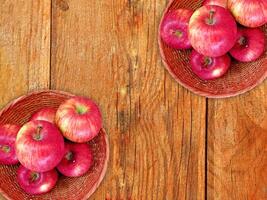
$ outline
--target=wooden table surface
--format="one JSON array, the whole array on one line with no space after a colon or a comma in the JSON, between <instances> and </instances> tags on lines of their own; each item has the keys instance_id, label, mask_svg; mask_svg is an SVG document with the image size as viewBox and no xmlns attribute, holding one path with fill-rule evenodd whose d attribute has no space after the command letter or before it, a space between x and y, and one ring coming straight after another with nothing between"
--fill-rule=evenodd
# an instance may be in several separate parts
<instances>
[{"instance_id":1,"label":"wooden table surface","mask_svg":"<svg viewBox=\"0 0 267 200\"><path fill-rule=\"evenodd\" d=\"M163 200L203 199L230 200L263 200L267 198L267 81L249 93L233 98L218 100L207 99L194 95L175 82L163 67L157 43L158 26L163 11L167 4L167 0L102 0L98 1L88 0L1 0L0 11L0 106L2 107L11 100L30 91L48 88L67 91L79 95L84 95L92 98L100 104L104 119L104 125L109 135L111 155L107 173L104 180L91 199L102 200Z\"/></svg>"}]
</instances>

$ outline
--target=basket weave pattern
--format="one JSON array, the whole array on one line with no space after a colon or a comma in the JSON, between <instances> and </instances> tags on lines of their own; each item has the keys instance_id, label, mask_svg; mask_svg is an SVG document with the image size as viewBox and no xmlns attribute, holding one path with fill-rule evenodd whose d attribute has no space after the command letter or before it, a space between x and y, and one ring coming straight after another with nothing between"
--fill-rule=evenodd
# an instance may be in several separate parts
<instances>
[{"instance_id":1,"label":"basket weave pattern","mask_svg":"<svg viewBox=\"0 0 267 200\"><path fill-rule=\"evenodd\" d=\"M248 63L242 63L232 60L231 67L227 74L220 78L215 80L204 81L197 77L191 70L189 60L190 50L182 51L173 49L167 46L161 39L160 34L158 39L160 48L161 55L166 68L174 78L175 80L186 88L195 93L199 95L214 98L222 98L226 97L235 96L246 92L252 89L258 85L266 79L267 75L267 55L266 51L258 60ZM163 15L172 10L180 8L186 8L195 10L201 6L202 0L193 1L189 0L174 0L169 3L169 5ZM267 38L267 24L262 29L265 33L265 38Z\"/></svg>"},{"instance_id":2,"label":"basket weave pattern","mask_svg":"<svg viewBox=\"0 0 267 200\"><path fill-rule=\"evenodd\" d=\"M18 186L16 179L16 170L19 166L10 166L0 165L0 191L7 199L20 200L24 199L41 200L47 199L60 200L73 200L86 199L96 190L103 178L106 171L109 152L107 136L103 128L97 137L90 141L89 144L93 152L94 158L94 163L89 172L83 176L78 178L69 178L59 175L59 180L55 188L49 193L43 195L33 196L27 194ZM22 125L27 122L32 114L43 107L51 107L56 108L64 101L74 95L57 91L42 91L23 96L15 100L6 106L0 113L0 124L11 123L16 123Z\"/></svg>"}]
</instances>

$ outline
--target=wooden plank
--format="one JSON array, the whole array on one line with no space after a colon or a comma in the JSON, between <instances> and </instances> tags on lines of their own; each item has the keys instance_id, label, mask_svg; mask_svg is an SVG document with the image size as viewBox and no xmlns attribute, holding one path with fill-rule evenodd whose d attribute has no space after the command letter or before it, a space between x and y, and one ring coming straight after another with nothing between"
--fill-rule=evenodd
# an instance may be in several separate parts
<instances>
[{"instance_id":1,"label":"wooden plank","mask_svg":"<svg viewBox=\"0 0 267 200\"><path fill-rule=\"evenodd\" d=\"M103 0L98 2L85 0L76 1L66 0L53 1L52 36L52 88L66 91L81 95L89 96L99 103L103 113L105 127L109 134L111 155L107 175L92 199L110 199L114 200L125 199L204 199L205 159L205 121L206 103L205 99L193 95L179 86L163 68L158 50L157 39L158 24L167 2L154 0L129 1L125 0Z\"/></svg>"},{"instance_id":2,"label":"wooden plank","mask_svg":"<svg viewBox=\"0 0 267 200\"><path fill-rule=\"evenodd\" d=\"M50 22L51 24L50 16L51 4L50 0L35 0L27 1L11 0L13 1L6 0L2 0L0 6L0 85L0 105L1 107L16 97L25 93L30 90L49 88L50 76Z\"/></svg>"},{"instance_id":3,"label":"wooden plank","mask_svg":"<svg viewBox=\"0 0 267 200\"><path fill-rule=\"evenodd\" d=\"M29 0L25 1L17 0L1 0L0 9L0 108L6 104L11 100L32 90L49 88L50 78L50 50L51 0ZM0 199L4 199L2 196Z\"/></svg>"},{"instance_id":4,"label":"wooden plank","mask_svg":"<svg viewBox=\"0 0 267 200\"><path fill-rule=\"evenodd\" d=\"M225 199L260 200L267 199L267 138L267 82L253 91L239 97L223 100L209 100L208 137L208 199L225 200Z\"/></svg>"}]
</instances>

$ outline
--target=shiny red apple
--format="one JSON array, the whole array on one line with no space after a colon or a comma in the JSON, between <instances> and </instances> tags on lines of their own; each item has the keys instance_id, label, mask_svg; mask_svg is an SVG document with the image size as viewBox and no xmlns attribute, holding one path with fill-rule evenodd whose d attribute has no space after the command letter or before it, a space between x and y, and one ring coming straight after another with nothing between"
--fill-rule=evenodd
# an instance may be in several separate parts
<instances>
[{"instance_id":1,"label":"shiny red apple","mask_svg":"<svg viewBox=\"0 0 267 200\"><path fill-rule=\"evenodd\" d=\"M230 51L231 56L235 58L237 60L243 62L249 62L254 61L260 57L264 52L266 44L264 32L258 28L239 28L238 31L237 37L237 41L235 45Z\"/></svg>"},{"instance_id":2,"label":"shiny red apple","mask_svg":"<svg viewBox=\"0 0 267 200\"><path fill-rule=\"evenodd\" d=\"M205 0L203 3L203 5L217 5L222 7L227 8L227 0Z\"/></svg>"},{"instance_id":3,"label":"shiny red apple","mask_svg":"<svg viewBox=\"0 0 267 200\"><path fill-rule=\"evenodd\" d=\"M15 150L15 143L17 134L20 129L20 126L16 125L8 124L4 124L6 125L0 125L0 164L11 165L16 164L19 162L16 155Z\"/></svg>"},{"instance_id":4,"label":"shiny red apple","mask_svg":"<svg viewBox=\"0 0 267 200\"><path fill-rule=\"evenodd\" d=\"M186 9L178 9L176 10L172 10L167 13L166 13L160 26L160 34L163 41L168 45L173 48L178 49L188 49L192 47L188 38L188 26L191 15L192 16L193 12L192 10Z\"/></svg>"},{"instance_id":5,"label":"shiny red apple","mask_svg":"<svg viewBox=\"0 0 267 200\"><path fill-rule=\"evenodd\" d=\"M217 57L225 55L234 45L236 40L237 28L236 22L229 11L222 7L214 5L208 5L200 8L195 11L190 20L189 25L189 37L191 44L195 50L202 54L206 56L213 57Z\"/></svg>"},{"instance_id":6,"label":"shiny red apple","mask_svg":"<svg viewBox=\"0 0 267 200\"><path fill-rule=\"evenodd\" d=\"M56 109L48 107L44 107L46 108L43 108L34 113L31 117L30 121L37 120L42 120L47 121L54 124L55 123L55 119Z\"/></svg>"},{"instance_id":7,"label":"shiny red apple","mask_svg":"<svg viewBox=\"0 0 267 200\"><path fill-rule=\"evenodd\" d=\"M193 50L191 54L190 62L192 70L198 77L204 80L210 80L218 78L224 75L228 70L230 66L231 62L231 61L230 57L226 54L222 56L214 58L205 56L201 54L194 50Z\"/></svg>"},{"instance_id":8,"label":"shiny red apple","mask_svg":"<svg viewBox=\"0 0 267 200\"><path fill-rule=\"evenodd\" d=\"M56 184L58 179L58 174L56 170L54 169L51 170L46 172L35 172L28 169L21 165L20 166L17 171L17 179L18 183L23 190L27 193L31 195L37 195L46 193L52 190Z\"/></svg>"},{"instance_id":9,"label":"shiny red apple","mask_svg":"<svg viewBox=\"0 0 267 200\"><path fill-rule=\"evenodd\" d=\"M69 99L59 106L56 115L56 123L60 129L63 135L69 140L75 142L82 143L87 142L94 138L99 132L102 126L102 119L100 111L97 105L91 100L87 98L83 97L74 97Z\"/></svg>"},{"instance_id":10,"label":"shiny red apple","mask_svg":"<svg viewBox=\"0 0 267 200\"><path fill-rule=\"evenodd\" d=\"M65 143L65 155L62 160L57 167L58 171L64 175L70 177L78 177L83 175L89 170L93 163L93 155L91 150L88 144L86 143L80 143L82 144L76 143L71 143L67 142L69 143Z\"/></svg>"},{"instance_id":11,"label":"shiny red apple","mask_svg":"<svg viewBox=\"0 0 267 200\"><path fill-rule=\"evenodd\" d=\"M259 27L267 23L267 0L228 0L228 8L229 8L236 19L241 25L252 28Z\"/></svg>"},{"instance_id":12,"label":"shiny red apple","mask_svg":"<svg viewBox=\"0 0 267 200\"><path fill-rule=\"evenodd\" d=\"M35 120L37 121L31 121L27 123L22 127L18 133L16 140L15 146L16 152L18 159L22 165L29 169L33 171L39 172L43 172L48 171L54 168L61 160L64 154L64 139L62 135L58 129L52 123L45 121L41 121Z\"/></svg>"}]
</instances>

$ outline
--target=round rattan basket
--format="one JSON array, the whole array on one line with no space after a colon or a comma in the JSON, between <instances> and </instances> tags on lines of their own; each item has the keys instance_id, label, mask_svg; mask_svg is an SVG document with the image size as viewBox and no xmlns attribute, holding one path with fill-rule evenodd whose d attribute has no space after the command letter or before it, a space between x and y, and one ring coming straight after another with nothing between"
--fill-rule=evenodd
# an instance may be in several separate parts
<instances>
[{"instance_id":1,"label":"round rattan basket","mask_svg":"<svg viewBox=\"0 0 267 200\"><path fill-rule=\"evenodd\" d=\"M19 166L10 166L0 165L0 192L5 198L15 200L24 200L28 199L35 200L43 200L47 199L52 200L73 200L88 199L97 188L103 179L106 171L109 155L109 146L106 132L103 128L95 139L89 142L89 144L93 152L94 158L94 163L88 173L81 177L77 178L69 178L60 176L57 185L51 192L42 195L32 196L25 193L19 186L16 180L16 170ZM18 98L10 103L0 111L0 124L10 123L23 124L28 121L30 117L34 112L43 107L52 107L56 108L64 101L74 95L59 91L52 91L47 91L35 92Z\"/></svg>"},{"instance_id":2,"label":"round rattan basket","mask_svg":"<svg viewBox=\"0 0 267 200\"><path fill-rule=\"evenodd\" d=\"M164 64L166 68L176 81L180 84L194 93L203 96L211 98L222 98L234 96L244 93L252 89L261 83L266 79L267 75L267 55L266 51L259 59L253 62L247 63L242 63L232 60L231 69L227 73L227 74L220 78L215 80L204 81L199 78L192 72L190 67L189 60L190 50L182 51L173 49L165 44L161 39L158 33L158 38L161 56ZM195 10L201 6L203 0L190 1L192 0L171 0L163 15L172 10L180 8L186 8ZM265 36L267 39L267 24L261 29L265 32Z\"/></svg>"}]
</instances>

